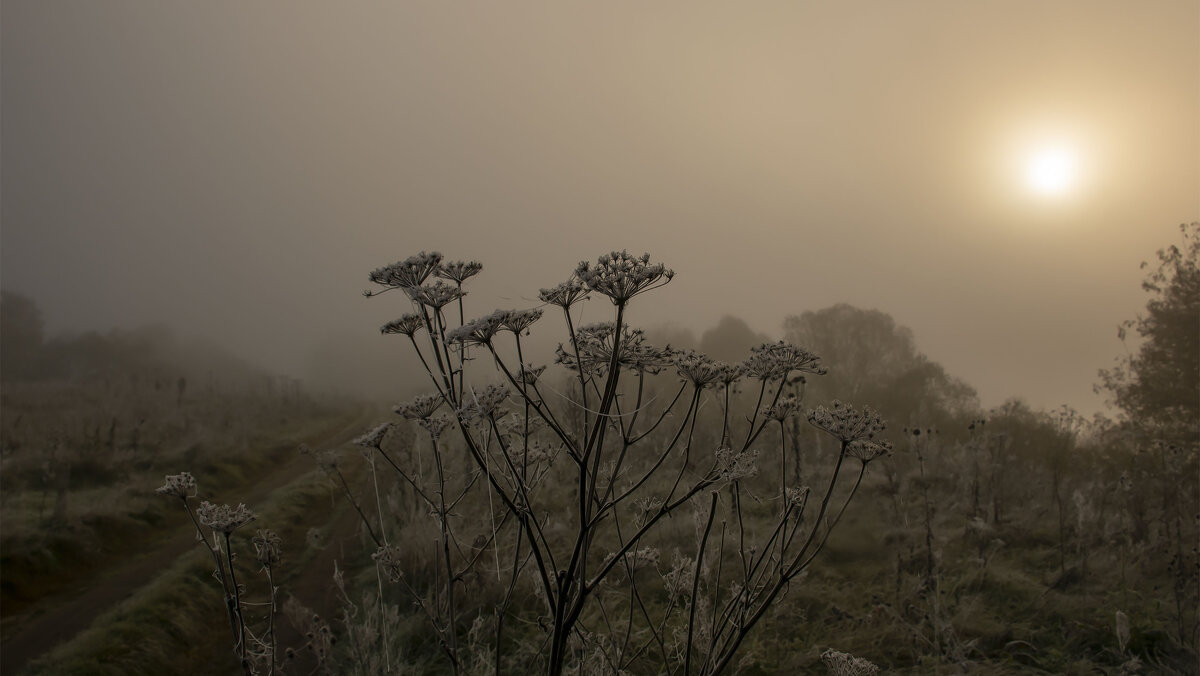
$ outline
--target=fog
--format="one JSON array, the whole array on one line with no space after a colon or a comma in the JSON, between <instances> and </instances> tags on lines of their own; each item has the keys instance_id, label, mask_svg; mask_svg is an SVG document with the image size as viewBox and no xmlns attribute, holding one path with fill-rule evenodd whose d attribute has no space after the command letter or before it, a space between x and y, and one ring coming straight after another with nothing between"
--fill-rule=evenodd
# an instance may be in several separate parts
<instances>
[{"instance_id":1,"label":"fog","mask_svg":"<svg viewBox=\"0 0 1200 676\"><path fill-rule=\"evenodd\" d=\"M671 285L635 301L633 322L688 329L698 336L729 314L775 339L786 317L840 303L882 310L913 331L918 349L976 388L985 407L1019 394L1036 406L1073 405L1088 414L1101 408L1095 373L1124 351L1115 327L1145 306L1139 263L1178 239L1176 225L1200 217L1200 2L1168 2L541 3L8 2L0 22L2 287L36 299L52 333L167 323L179 334L218 342L266 368L308 379L334 371L385 373L396 365L376 355L402 347L376 329L408 309L399 293L366 300L367 271L425 249L485 263L468 296L469 312L537 305L537 289L565 280L577 262L617 248L649 252L678 273ZM1023 184L1019 163L1039 143L1068 143L1080 165L1074 187L1063 195L1040 195ZM601 320L606 305L593 300L587 311Z\"/></svg>"}]
</instances>

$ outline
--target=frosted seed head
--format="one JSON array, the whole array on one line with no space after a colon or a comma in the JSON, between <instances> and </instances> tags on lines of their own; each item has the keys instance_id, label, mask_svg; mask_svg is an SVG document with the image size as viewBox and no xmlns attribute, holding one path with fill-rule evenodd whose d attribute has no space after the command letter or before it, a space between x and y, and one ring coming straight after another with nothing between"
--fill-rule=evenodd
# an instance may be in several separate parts
<instances>
[{"instance_id":1,"label":"frosted seed head","mask_svg":"<svg viewBox=\"0 0 1200 676\"><path fill-rule=\"evenodd\" d=\"M189 472L183 472L176 475L166 475L164 485L156 489L156 493L163 495L168 495L183 498L194 497L196 494L196 483L194 478Z\"/></svg>"},{"instance_id":2,"label":"frosted seed head","mask_svg":"<svg viewBox=\"0 0 1200 676\"><path fill-rule=\"evenodd\" d=\"M439 265L434 274L438 277L456 282L458 284L462 284L467 279L481 272L483 265L477 261L462 262L464 261L454 261L452 262L444 262Z\"/></svg>"},{"instance_id":3,"label":"frosted seed head","mask_svg":"<svg viewBox=\"0 0 1200 676\"><path fill-rule=\"evenodd\" d=\"M414 314L405 314L400 318L383 325L380 330L382 334L388 335L393 334L402 334L410 337L414 336L417 331L425 327L425 321L420 315Z\"/></svg>"},{"instance_id":4,"label":"frosted seed head","mask_svg":"<svg viewBox=\"0 0 1200 676\"><path fill-rule=\"evenodd\" d=\"M256 519L255 515L247 509L244 504L238 504L236 508L228 505L217 505L204 501L196 511L196 516L201 524L221 533L230 534L239 527Z\"/></svg>"}]
</instances>

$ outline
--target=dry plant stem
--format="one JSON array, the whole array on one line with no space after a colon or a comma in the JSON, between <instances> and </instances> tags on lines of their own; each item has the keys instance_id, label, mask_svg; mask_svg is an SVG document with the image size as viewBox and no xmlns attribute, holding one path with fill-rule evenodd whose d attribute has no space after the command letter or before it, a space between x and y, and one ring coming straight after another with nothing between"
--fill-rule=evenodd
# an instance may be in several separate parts
<instances>
[{"instance_id":1,"label":"dry plant stem","mask_svg":"<svg viewBox=\"0 0 1200 676\"><path fill-rule=\"evenodd\" d=\"M269 598L269 617L268 634L270 638L270 676L274 676L276 670L277 640L275 629L276 601L276 587L274 583L272 567L268 564L264 566L268 580L270 597Z\"/></svg>"},{"instance_id":2,"label":"dry plant stem","mask_svg":"<svg viewBox=\"0 0 1200 676\"><path fill-rule=\"evenodd\" d=\"M780 575L756 609L745 622L731 628L733 631L719 652L720 656L709 673L718 674L727 667L741 643L790 580L804 568L800 565L826 512L836 484L840 470L846 456L847 443L842 441L841 450L815 520L813 528L798 554L793 557L792 562L787 568L780 568Z\"/></svg>"},{"instance_id":3,"label":"dry plant stem","mask_svg":"<svg viewBox=\"0 0 1200 676\"><path fill-rule=\"evenodd\" d=\"M460 673L460 664L457 651L457 644L455 592L456 579L450 554L449 544L450 538L447 521L448 517L445 495L446 481L441 456L436 437L433 441L434 455L437 473L439 508L438 514L440 535L440 541L446 576L445 592L446 597L448 651L451 655L452 666L454 674Z\"/></svg>"},{"instance_id":4,"label":"dry plant stem","mask_svg":"<svg viewBox=\"0 0 1200 676\"><path fill-rule=\"evenodd\" d=\"M604 432L607 428L608 416L616 391L620 371L619 362L625 304L618 301L612 352L606 384L595 422L580 455L582 460L579 475L579 527L573 552L567 568L558 581L558 601L555 605L554 628L551 641L550 674L556 676L561 673L567 640L585 600L588 591L583 584L586 578L586 556L594 534L589 526L590 516L590 503L595 494L595 486L602 454ZM578 591L573 594L573 583L579 584ZM588 460L592 462L590 476L587 467ZM568 601L573 596L572 608L568 609Z\"/></svg>"},{"instance_id":5,"label":"dry plant stem","mask_svg":"<svg viewBox=\"0 0 1200 676\"><path fill-rule=\"evenodd\" d=\"M925 469L924 455L921 451L922 442L918 441L913 444L917 458L921 480L924 512L926 555L926 581L932 581L934 573L934 565L932 519L932 509L928 492L928 482L926 478Z\"/></svg>"},{"instance_id":6,"label":"dry plant stem","mask_svg":"<svg viewBox=\"0 0 1200 676\"><path fill-rule=\"evenodd\" d=\"M245 624L240 596L240 591L235 575L232 551L230 544L229 533L225 533L224 536L230 583L233 596L233 607L236 614L239 629L237 643L237 648L243 668L249 671L249 664L246 657Z\"/></svg>"},{"instance_id":7,"label":"dry plant stem","mask_svg":"<svg viewBox=\"0 0 1200 676\"><path fill-rule=\"evenodd\" d=\"M515 588L522 565L520 559L521 547L524 533L519 528L516 535L517 539L513 557L512 574L500 607L497 612L496 640L495 653L495 671L497 675L502 673L502 641L504 624L508 608L511 602L513 592Z\"/></svg>"},{"instance_id":8,"label":"dry plant stem","mask_svg":"<svg viewBox=\"0 0 1200 676\"><path fill-rule=\"evenodd\" d=\"M692 602L689 609L688 630L685 651L685 675L691 675L692 650L697 602L699 595L699 581L701 577L704 553L716 510L717 500L717 493L711 493L710 507L704 531L700 541L694 563L694 571L691 596Z\"/></svg>"},{"instance_id":9,"label":"dry plant stem","mask_svg":"<svg viewBox=\"0 0 1200 676\"><path fill-rule=\"evenodd\" d=\"M389 544L387 540L377 474L376 469L376 460L372 455L368 461L374 486L381 537L384 545ZM384 600L382 582L382 574L376 565L377 590L379 607L384 608ZM390 673L390 646L385 639L382 643L384 647L386 671ZM387 634L387 613L381 613L382 634ZM272 588L272 605L274 602L274 592ZM271 668L274 669L274 663Z\"/></svg>"},{"instance_id":10,"label":"dry plant stem","mask_svg":"<svg viewBox=\"0 0 1200 676\"><path fill-rule=\"evenodd\" d=\"M578 376L582 401L583 421L583 429L580 431L585 434L589 426L589 409L587 393L587 387L582 367L578 371ZM570 342L576 359L576 364L582 364L577 336L570 313L569 309L564 308Z\"/></svg>"},{"instance_id":11,"label":"dry plant stem","mask_svg":"<svg viewBox=\"0 0 1200 676\"><path fill-rule=\"evenodd\" d=\"M369 519L362 510L354 498L346 481L340 470L334 468L334 472L338 478L342 488L348 500L358 514L370 537L377 547L384 544L376 535L370 523Z\"/></svg>"},{"instance_id":12,"label":"dry plant stem","mask_svg":"<svg viewBox=\"0 0 1200 676\"><path fill-rule=\"evenodd\" d=\"M655 474L666 460L684 432L689 426L689 420L694 427L694 416L698 408L700 391L697 387L679 428L671 440L652 466L632 486L610 501L606 502L596 515L597 520L605 515L605 512L613 509L620 503L633 494ZM612 492L616 477L609 484L608 495ZM679 477L682 477L682 468ZM677 477L676 486L679 484Z\"/></svg>"},{"instance_id":13,"label":"dry plant stem","mask_svg":"<svg viewBox=\"0 0 1200 676\"><path fill-rule=\"evenodd\" d=\"M803 512L808 493L788 497L788 427L777 412L768 412L782 397L790 364L801 364L798 370L818 373L813 356L791 345L763 345L739 371L698 354L660 350L642 342L642 333L624 326L628 299L669 279L673 273L626 254L613 253L592 270L582 263L574 278L540 296L563 309L570 344L559 345L558 361L574 372L580 390L548 403L524 358L523 331L542 314L540 310L499 311L465 325L460 280L456 280L459 327L450 328L434 287L409 288L417 311L386 327L408 336L443 403L453 409L452 419L476 472L462 491L450 453L434 439L432 477L407 471L379 448L385 459L440 519L432 604L419 602L442 642L455 674L467 666L458 660L457 619L466 609L456 587L489 545L465 551L456 535L452 514L480 474L485 477L499 579L502 540L515 536L510 576L496 614L494 668L502 670L513 598L523 575L532 575L545 607L545 642L530 646L529 659L544 661L547 673L557 676L570 664L594 658L598 668L639 670L657 651L666 665L674 658L684 673L713 673L723 669L747 633L788 582L819 552L847 506L829 522L830 500L847 449L844 443L815 523L806 528L796 515ZM672 574L679 578L662 609L649 607L639 579L648 562L657 571L657 551L644 540L704 490L714 490L694 558L677 562ZM780 487L779 519L753 548L742 503L764 480L753 481L759 452L749 450L774 419L780 422L780 477L764 479ZM721 443L708 467L692 466L707 431L699 425L705 388L721 386ZM470 350L487 350L506 384L475 393L465 383ZM616 320L576 330L571 306L590 292L611 299ZM732 383L749 374L761 382L754 409L743 420L732 413ZM649 377L673 363L683 380L662 409L653 411L660 394ZM743 589L724 598L726 539L741 557ZM541 492L550 477L566 480L570 506L563 515L572 532L560 534L561 523L551 519L558 491ZM738 539L727 538L724 512L718 539L714 531L720 489L731 490L730 518L737 517ZM441 255L422 255L397 266L397 279L416 265L437 265ZM510 368L512 352L500 349L496 336L511 330L518 364ZM621 587L602 586L619 564L624 572ZM501 513L516 520L515 534L495 525ZM427 416L420 425L440 431L446 418ZM430 355L413 336L423 322ZM550 470L555 457L564 451L573 463ZM658 438L649 454L632 446ZM689 383L694 387L681 416L677 416ZM716 582L704 564L715 554ZM617 550L599 558L600 542ZM728 444L732 434L745 434L742 444ZM623 520L637 514L628 533ZM637 497L637 509L621 509Z\"/></svg>"},{"instance_id":14,"label":"dry plant stem","mask_svg":"<svg viewBox=\"0 0 1200 676\"><path fill-rule=\"evenodd\" d=\"M238 618L234 611L233 599L230 594L224 564L219 555L216 547L210 544L202 528L186 498L180 498L197 532L199 540L203 542L213 558L225 598L225 605L233 640L237 642L240 636ZM243 668L248 671L248 666L243 661Z\"/></svg>"}]
</instances>

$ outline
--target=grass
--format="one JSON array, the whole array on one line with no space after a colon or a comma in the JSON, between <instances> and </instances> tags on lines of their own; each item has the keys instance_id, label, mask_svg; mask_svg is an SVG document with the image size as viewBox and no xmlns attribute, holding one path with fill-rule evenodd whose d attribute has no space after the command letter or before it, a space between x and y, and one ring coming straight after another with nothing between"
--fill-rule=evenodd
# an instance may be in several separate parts
<instances>
[{"instance_id":1,"label":"grass","mask_svg":"<svg viewBox=\"0 0 1200 676\"><path fill-rule=\"evenodd\" d=\"M330 428L331 423L348 420L344 414L330 414L310 420L298 428L294 425L274 431L264 430L257 435L262 445L256 451L237 447L225 449L188 447L180 456L154 460L147 469L126 476L122 482L104 486L90 486L70 491L68 498L78 515L53 525L39 517L39 497L34 490L19 491L5 502L4 513L4 535L0 542L5 624L6 637L13 629L13 618L30 610L46 598L67 589L85 586L108 568L132 556L158 548L187 521L184 513L162 509L162 498L152 493L166 471L179 472L181 462L190 457L200 486L221 487L209 499L234 501L253 485L254 481L293 455L297 438Z\"/></svg>"},{"instance_id":2,"label":"grass","mask_svg":"<svg viewBox=\"0 0 1200 676\"><path fill-rule=\"evenodd\" d=\"M130 598L97 619L92 626L71 641L31 664L28 673L45 675L86 673L99 675L185 673L201 675L233 673L237 668L224 618L220 588L212 578L212 560L198 545ZM307 530L323 520L331 522L337 515L329 510L328 488L311 474L273 492L268 502L254 508L259 520L234 534L235 548L248 566L253 561L247 542L255 527L269 527L282 535L285 551L283 586L295 581L317 552L304 544ZM240 572L252 596L265 597L265 579L248 569ZM161 497L163 511L179 508Z\"/></svg>"}]
</instances>

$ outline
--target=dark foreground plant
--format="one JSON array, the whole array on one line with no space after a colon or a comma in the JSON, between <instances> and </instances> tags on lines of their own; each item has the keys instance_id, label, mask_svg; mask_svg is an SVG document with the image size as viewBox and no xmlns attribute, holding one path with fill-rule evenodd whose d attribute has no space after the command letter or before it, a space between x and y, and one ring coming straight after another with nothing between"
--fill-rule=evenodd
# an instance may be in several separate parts
<instances>
[{"instance_id":1,"label":"dark foreground plant","mask_svg":"<svg viewBox=\"0 0 1200 676\"><path fill-rule=\"evenodd\" d=\"M244 674L275 674L278 666L275 618L277 609L275 580L273 570L280 561L280 537L270 530L260 529L251 540L256 562L267 579L269 592L268 601L251 603L244 598L244 587L238 582L235 566L236 558L230 538L233 532L257 518L243 503L236 506L216 505L203 500L194 510L189 500L197 496L195 479L190 473L184 472L177 475L168 475L157 493L178 498L189 516L197 534L197 540L210 552L215 566L213 576L221 586L235 653ZM250 614L250 606L266 606L265 628L256 630Z\"/></svg>"},{"instance_id":2,"label":"dark foreground plant","mask_svg":"<svg viewBox=\"0 0 1200 676\"><path fill-rule=\"evenodd\" d=\"M799 396L784 396L789 376L824 374L817 355L784 342L761 345L740 365L723 364L698 353L655 347L625 321L632 299L672 281L672 270L622 250L579 265L568 281L540 292L541 308L502 310L465 322L463 282L482 268L478 263L444 263L440 254L426 252L369 274L385 291L402 290L413 310L382 328L383 333L405 336L428 373L433 391L395 409L423 429L428 444L400 453L385 443L390 427L378 427L358 442L379 456L434 519L435 567L413 575L407 544L392 543L355 502L377 550L373 558L384 575L400 586L425 616L454 673L479 667L479 644L487 644L493 671L539 668L554 676L569 668L588 673L639 671L712 675L728 668L751 630L813 562L848 506L871 461L890 451L878 414L838 402L806 412L809 423L838 441L831 473L819 488L789 483L789 476L817 478L817 471L788 468L790 420L803 413ZM560 311L567 332L555 359L568 376L555 378L527 362L522 339L550 307ZM611 301L612 321L577 327L572 310L590 296ZM469 598L464 589L484 575L484 565L500 590L492 601ZM490 373L500 378L490 384L470 377ZM695 535L678 532L690 520Z\"/></svg>"}]
</instances>

